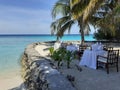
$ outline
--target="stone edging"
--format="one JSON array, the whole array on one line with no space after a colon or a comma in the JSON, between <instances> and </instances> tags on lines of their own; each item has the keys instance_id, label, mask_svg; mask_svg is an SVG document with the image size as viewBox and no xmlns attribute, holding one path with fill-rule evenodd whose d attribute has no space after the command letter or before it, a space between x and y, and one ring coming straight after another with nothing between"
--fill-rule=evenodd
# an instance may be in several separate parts
<instances>
[{"instance_id":1,"label":"stone edging","mask_svg":"<svg viewBox=\"0 0 120 90\"><path fill-rule=\"evenodd\" d=\"M59 72L51 61L45 58L41 57L40 56L38 52L34 49L37 44L38 43L33 43L35 44L28 45L26 49L25 50L24 54L22 58L22 61L23 73L22 75L25 81L24 80L25 87L26 85L27 90L75 90L75 89L72 85L68 80L67 78L66 78Z\"/></svg>"}]
</instances>

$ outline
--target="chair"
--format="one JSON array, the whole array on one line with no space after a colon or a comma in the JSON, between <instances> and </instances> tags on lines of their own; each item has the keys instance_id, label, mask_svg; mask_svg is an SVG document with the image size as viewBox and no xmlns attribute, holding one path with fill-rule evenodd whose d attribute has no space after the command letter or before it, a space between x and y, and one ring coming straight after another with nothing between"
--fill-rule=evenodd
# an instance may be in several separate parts
<instances>
[{"instance_id":1,"label":"chair","mask_svg":"<svg viewBox=\"0 0 120 90\"><path fill-rule=\"evenodd\" d=\"M80 58L82 56L85 49L87 49L88 46L86 45L80 45L79 47L79 51L78 52Z\"/></svg>"},{"instance_id":2,"label":"chair","mask_svg":"<svg viewBox=\"0 0 120 90\"><path fill-rule=\"evenodd\" d=\"M113 47L111 46L103 46L103 50L108 51L109 50L113 50Z\"/></svg>"},{"instance_id":3,"label":"chair","mask_svg":"<svg viewBox=\"0 0 120 90\"><path fill-rule=\"evenodd\" d=\"M98 69L100 63L106 64L105 65L106 70L107 68L107 74L109 74L109 65L113 65L113 63L116 67L118 73L118 62L119 54L119 50L108 50L106 55L102 56L98 55L97 58L97 65L96 63L97 67L96 65L97 69Z\"/></svg>"}]
</instances>

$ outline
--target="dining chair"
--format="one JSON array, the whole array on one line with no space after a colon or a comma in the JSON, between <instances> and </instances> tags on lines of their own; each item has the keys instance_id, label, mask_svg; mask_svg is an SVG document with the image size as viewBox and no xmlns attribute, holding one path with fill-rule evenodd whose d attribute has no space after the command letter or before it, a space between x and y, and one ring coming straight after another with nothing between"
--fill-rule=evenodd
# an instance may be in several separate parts
<instances>
[{"instance_id":1,"label":"dining chair","mask_svg":"<svg viewBox=\"0 0 120 90\"><path fill-rule=\"evenodd\" d=\"M96 65L97 69L98 69L100 63L106 64L105 65L106 70L107 68L107 74L109 74L109 66L114 64L116 67L118 73L118 62L119 54L119 50L108 50L106 54L106 55L103 56L99 55L97 57L97 65L96 63L97 67Z\"/></svg>"},{"instance_id":2,"label":"dining chair","mask_svg":"<svg viewBox=\"0 0 120 90\"><path fill-rule=\"evenodd\" d=\"M79 52L78 50L79 56L80 58L82 56L85 49L87 49L88 46L86 45L80 45L79 48Z\"/></svg>"},{"instance_id":3,"label":"dining chair","mask_svg":"<svg viewBox=\"0 0 120 90\"><path fill-rule=\"evenodd\" d=\"M103 50L108 51L109 50L113 50L113 47L111 46L103 46Z\"/></svg>"}]
</instances>

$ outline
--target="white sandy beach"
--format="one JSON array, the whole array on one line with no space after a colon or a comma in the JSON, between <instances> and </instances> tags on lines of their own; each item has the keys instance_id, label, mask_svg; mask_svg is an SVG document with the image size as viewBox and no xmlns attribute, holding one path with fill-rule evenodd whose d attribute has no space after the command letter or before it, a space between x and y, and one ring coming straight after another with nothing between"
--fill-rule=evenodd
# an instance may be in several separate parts
<instances>
[{"instance_id":1,"label":"white sandy beach","mask_svg":"<svg viewBox=\"0 0 120 90\"><path fill-rule=\"evenodd\" d=\"M18 87L21 83L22 85L23 81L20 75L20 72L16 71L17 72L12 72L4 74L5 75L0 75L0 90L9 90L13 88Z\"/></svg>"},{"instance_id":2,"label":"white sandy beach","mask_svg":"<svg viewBox=\"0 0 120 90\"><path fill-rule=\"evenodd\" d=\"M17 76L12 77L10 78L0 78L0 90L7 90L17 87L23 82L20 76L19 75Z\"/></svg>"},{"instance_id":3,"label":"white sandy beach","mask_svg":"<svg viewBox=\"0 0 120 90\"><path fill-rule=\"evenodd\" d=\"M39 56L47 57L48 54L49 56L49 51L44 49L50 48L44 43L40 45L37 45L35 48L35 50L41 55Z\"/></svg>"}]
</instances>

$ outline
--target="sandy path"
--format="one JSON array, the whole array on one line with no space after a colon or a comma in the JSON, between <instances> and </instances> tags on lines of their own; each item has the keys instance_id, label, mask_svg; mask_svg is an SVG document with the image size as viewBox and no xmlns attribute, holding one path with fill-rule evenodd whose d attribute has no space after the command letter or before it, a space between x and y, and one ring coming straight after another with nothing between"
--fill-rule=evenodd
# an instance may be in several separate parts
<instances>
[{"instance_id":1,"label":"sandy path","mask_svg":"<svg viewBox=\"0 0 120 90\"><path fill-rule=\"evenodd\" d=\"M105 70L103 69L99 69L97 70L82 66L78 67L80 68L80 70L75 66L79 64L79 60L73 60L70 65L71 68L69 70L66 66L66 63L63 63L63 66L59 69L63 74L65 76L70 75L74 77L75 77L75 81L74 81L71 83L75 86L76 90L120 90L119 84L120 82L120 72L116 72L116 70L115 69L111 70L109 75L107 75ZM48 48L48 46L40 44L39 46L38 44L35 48L36 52L37 50L41 56L46 57L49 53L49 51L44 49ZM114 47L114 49L119 49L120 51L120 47ZM108 85L105 84L108 83ZM119 67L120 69L120 66Z\"/></svg>"},{"instance_id":2,"label":"sandy path","mask_svg":"<svg viewBox=\"0 0 120 90\"><path fill-rule=\"evenodd\" d=\"M44 44L39 44L41 45L37 45L35 48L35 50L41 55L39 56L45 57L49 55L49 50L48 49L49 47Z\"/></svg>"}]
</instances>

